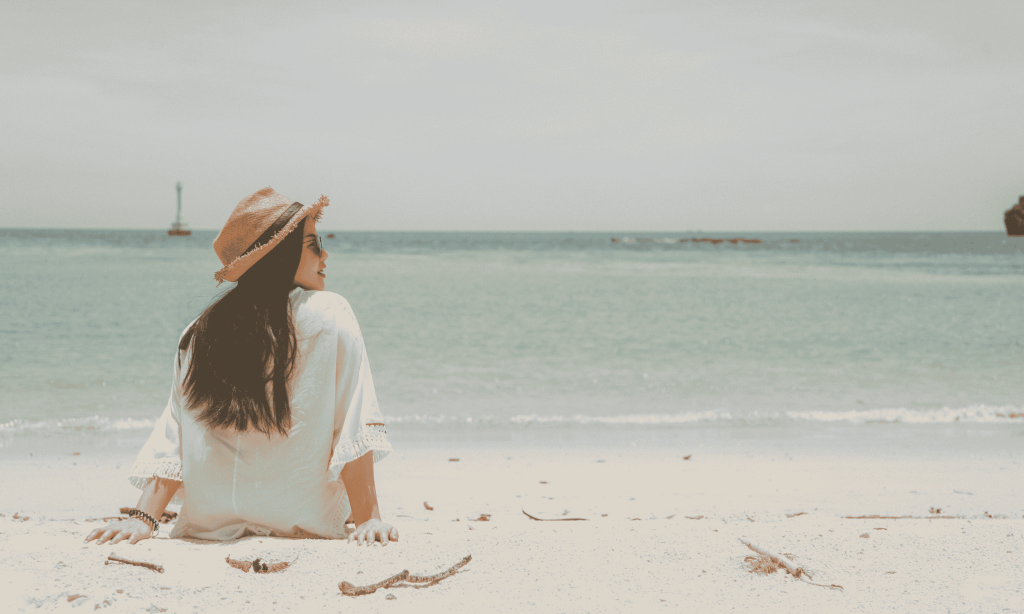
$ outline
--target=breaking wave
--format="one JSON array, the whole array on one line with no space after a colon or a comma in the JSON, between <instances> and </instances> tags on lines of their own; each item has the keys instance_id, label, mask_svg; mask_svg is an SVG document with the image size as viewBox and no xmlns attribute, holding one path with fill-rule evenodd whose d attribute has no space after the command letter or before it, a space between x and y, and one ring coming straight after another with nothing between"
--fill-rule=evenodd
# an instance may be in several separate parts
<instances>
[{"instance_id":1,"label":"breaking wave","mask_svg":"<svg viewBox=\"0 0 1024 614\"><path fill-rule=\"evenodd\" d=\"M734 412L715 410L697 412L596 416L581 414L568 415L520 414L508 417L431 414L427 415L391 415L386 417L388 424L416 429L443 426L449 427L498 428L598 426L621 427L712 425L719 427L809 423L884 424L1024 424L1024 408L979 405L963 408L945 408L930 410L912 410L904 408L892 408L840 411L749 412L739 416ZM155 419L93 417L38 421L12 420L0 424L0 435L86 432L118 432L149 431L154 427Z\"/></svg>"}]
</instances>

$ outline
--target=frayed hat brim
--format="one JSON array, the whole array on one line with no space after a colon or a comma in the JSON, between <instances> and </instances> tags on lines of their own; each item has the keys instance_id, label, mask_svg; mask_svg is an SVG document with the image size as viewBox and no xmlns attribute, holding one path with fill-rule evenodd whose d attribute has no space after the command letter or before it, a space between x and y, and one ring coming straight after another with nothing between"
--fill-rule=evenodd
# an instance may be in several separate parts
<instances>
[{"instance_id":1,"label":"frayed hat brim","mask_svg":"<svg viewBox=\"0 0 1024 614\"><path fill-rule=\"evenodd\" d=\"M316 202L301 209L276 233L265 243L252 250L245 253L232 261L214 274L214 278L218 281L218 285L224 282L236 282L251 266L268 253L306 218L312 216L315 221L319 221L322 215L323 208L329 205L329 199L322 195Z\"/></svg>"}]
</instances>

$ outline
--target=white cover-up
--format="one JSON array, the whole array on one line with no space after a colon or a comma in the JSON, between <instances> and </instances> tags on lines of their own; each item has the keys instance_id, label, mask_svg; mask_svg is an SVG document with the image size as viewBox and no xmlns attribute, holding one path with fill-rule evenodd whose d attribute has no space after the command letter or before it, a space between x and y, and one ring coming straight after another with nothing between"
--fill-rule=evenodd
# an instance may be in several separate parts
<instances>
[{"instance_id":1,"label":"white cover-up","mask_svg":"<svg viewBox=\"0 0 1024 614\"><path fill-rule=\"evenodd\" d=\"M129 473L130 483L142 489L153 476L183 481L172 502L183 504L170 538L191 537L213 540L230 540L246 534L338 538L346 536L344 524L351 510L344 484L338 479L343 466L372 450L374 463L391 452L376 396L360 329L348 301L335 293L295 289L289 295L298 348L294 373L288 387L292 422L288 436L207 428L193 420L195 413L186 409L182 385L190 356L188 350L177 353L171 398Z\"/></svg>"}]
</instances>

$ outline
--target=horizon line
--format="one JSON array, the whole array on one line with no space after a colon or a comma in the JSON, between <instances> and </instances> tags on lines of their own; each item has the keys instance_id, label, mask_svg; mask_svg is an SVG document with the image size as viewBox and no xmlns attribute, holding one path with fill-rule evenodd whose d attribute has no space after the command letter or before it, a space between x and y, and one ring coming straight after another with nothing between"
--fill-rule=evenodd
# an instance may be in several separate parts
<instances>
[{"instance_id":1,"label":"horizon line","mask_svg":"<svg viewBox=\"0 0 1024 614\"><path fill-rule=\"evenodd\" d=\"M794 233L813 234L836 233L834 234L901 233L1006 233L1005 229L911 230L733 230L717 230L693 229L671 230L630 229L620 230L476 230L422 229L413 230L405 229L335 229L325 228L321 230L328 233L484 233L497 234L501 233L530 234L620 234L627 233L668 234L696 233L715 234L754 233L773 234ZM13 227L0 227L0 231L25 230L68 230L91 231L138 231L167 232L167 228L138 227L134 228L98 227L45 227L15 226ZM188 228L193 232L219 232L220 228Z\"/></svg>"}]
</instances>

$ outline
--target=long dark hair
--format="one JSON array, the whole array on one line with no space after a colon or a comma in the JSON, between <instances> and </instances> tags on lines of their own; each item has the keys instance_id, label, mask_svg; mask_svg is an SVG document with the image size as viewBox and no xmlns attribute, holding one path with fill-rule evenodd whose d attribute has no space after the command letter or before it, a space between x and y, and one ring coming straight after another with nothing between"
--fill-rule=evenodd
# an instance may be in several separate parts
<instances>
[{"instance_id":1,"label":"long dark hair","mask_svg":"<svg viewBox=\"0 0 1024 614\"><path fill-rule=\"evenodd\" d=\"M183 387L189 409L198 412L197 422L211 428L230 428L240 432L259 431L270 437L275 430L286 436L291 425L287 383L294 369L296 354L296 336L291 318L288 294L295 286L294 279L301 257L304 220L287 237L249 268L238 280L237 285L210 305L184 334L179 344L179 350L191 349L191 355ZM272 384L273 399L268 398L267 384Z\"/></svg>"}]
</instances>

